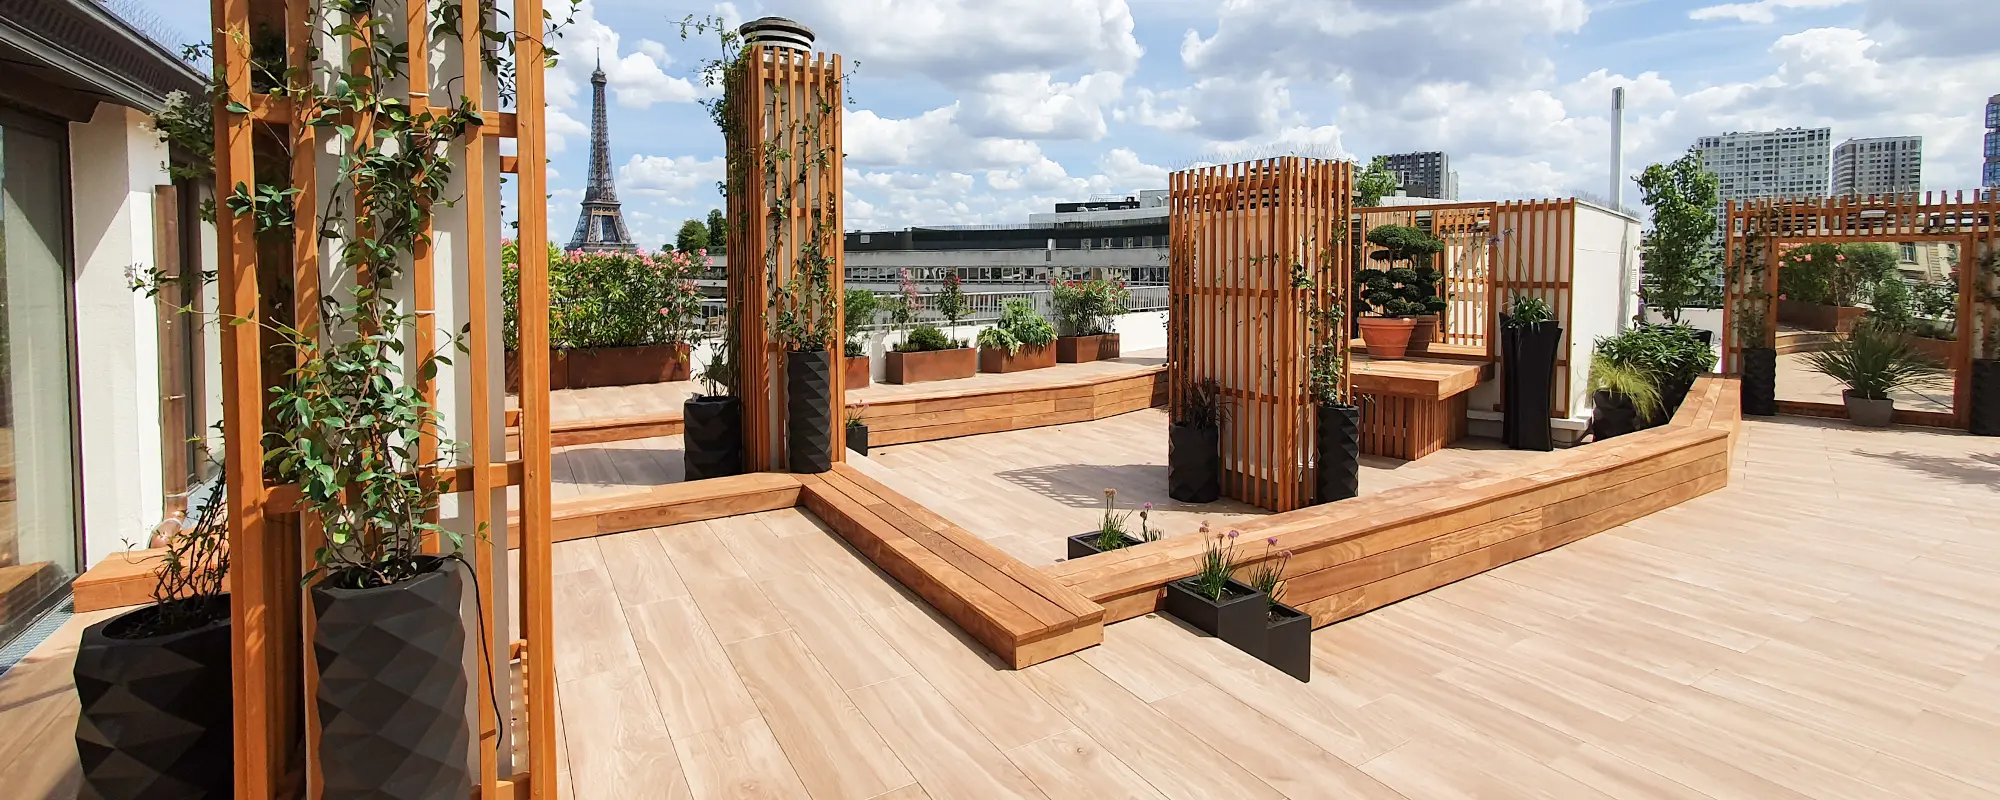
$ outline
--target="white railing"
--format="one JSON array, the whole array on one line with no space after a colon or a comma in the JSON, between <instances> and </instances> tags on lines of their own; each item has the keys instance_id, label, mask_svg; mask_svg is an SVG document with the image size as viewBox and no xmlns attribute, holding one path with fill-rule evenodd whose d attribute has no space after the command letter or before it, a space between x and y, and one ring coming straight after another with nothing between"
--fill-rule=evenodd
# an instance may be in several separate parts
<instances>
[{"instance_id":1,"label":"white railing","mask_svg":"<svg viewBox=\"0 0 2000 800\"><path fill-rule=\"evenodd\" d=\"M971 307L970 313L960 321L964 325L976 325L998 321L1007 300L1022 298L1030 300L1038 313L1053 321L1055 317L1052 291L1046 289L964 293ZM1162 311L1167 310L1168 286L1138 286L1130 288L1129 310L1133 312ZM920 310L918 317L919 322L942 323L935 309L937 293L918 295ZM719 299L703 300L704 319L714 319L726 316L726 301ZM883 312L873 324L863 326L868 329L879 330L891 327Z\"/></svg>"}]
</instances>

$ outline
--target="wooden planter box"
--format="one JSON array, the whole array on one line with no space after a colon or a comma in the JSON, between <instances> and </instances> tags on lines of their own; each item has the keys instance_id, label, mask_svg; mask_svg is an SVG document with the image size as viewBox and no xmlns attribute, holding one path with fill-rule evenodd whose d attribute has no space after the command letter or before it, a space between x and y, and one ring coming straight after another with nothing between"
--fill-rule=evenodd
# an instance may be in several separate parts
<instances>
[{"instance_id":1,"label":"wooden planter box","mask_svg":"<svg viewBox=\"0 0 2000 800\"><path fill-rule=\"evenodd\" d=\"M1778 322L1805 330L1834 332L1843 334L1851 332L1855 324L1867 313L1867 309L1856 307L1823 305L1782 299L1777 301Z\"/></svg>"},{"instance_id":2,"label":"wooden planter box","mask_svg":"<svg viewBox=\"0 0 2000 800\"><path fill-rule=\"evenodd\" d=\"M1118 358L1120 353L1120 334L1104 334L1095 336L1061 337L1056 340L1056 355L1058 363L1084 363L1102 360L1112 360Z\"/></svg>"},{"instance_id":3,"label":"wooden planter box","mask_svg":"<svg viewBox=\"0 0 2000 800\"><path fill-rule=\"evenodd\" d=\"M984 373L1008 373L1052 367L1056 364L1056 347L1052 345L1022 345L1017 352L1010 354L1003 348L979 348L978 369Z\"/></svg>"},{"instance_id":4,"label":"wooden planter box","mask_svg":"<svg viewBox=\"0 0 2000 800\"><path fill-rule=\"evenodd\" d=\"M976 374L978 363L977 350L969 347L946 350L921 352L906 352L892 351L886 354L885 384L901 384L970 378Z\"/></svg>"},{"instance_id":5,"label":"wooden planter box","mask_svg":"<svg viewBox=\"0 0 2000 800\"><path fill-rule=\"evenodd\" d=\"M871 368L869 356L844 357L844 388L850 390L868 387L871 383Z\"/></svg>"},{"instance_id":6,"label":"wooden planter box","mask_svg":"<svg viewBox=\"0 0 2000 800\"><path fill-rule=\"evenodd\" d=\"M684 343L580 350L551 350L550 355L550 390L557 390L684 381L691 379L690 345ZM512 394L520 391L521 379L518 353L509 350L505 355L506 390Z\"/></svg>"},{"instance_id":7,"label":"wooden planter box","mask_svg":"<svg viewBox=\"0 0 2000 800\"><path fill-rule=\"evenodd\" d=\"M1952 363L1953 351L1956 345L1954 341L1917 336L1912 336L1909 340L1916 351L1928 357L1942 365L1948 365Z\"/></svg>"}]
</instances>

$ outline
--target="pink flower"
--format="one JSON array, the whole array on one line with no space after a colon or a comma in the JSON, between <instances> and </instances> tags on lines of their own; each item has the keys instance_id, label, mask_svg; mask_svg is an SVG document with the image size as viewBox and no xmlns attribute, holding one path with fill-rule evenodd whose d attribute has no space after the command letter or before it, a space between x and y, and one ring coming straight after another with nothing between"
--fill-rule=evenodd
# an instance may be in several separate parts
<instances>
[{"instance_id":1,"label":"pink flower","mask_svg":"<svg viewBox=\"0 0 2000 800\"><path fill-rule=\"evenodd\" d=\"M1269 537L1266 541L1268 546L1275 546L1279 543L1276 537Z\"/></svg>"},{"instance_id":2,"label":"pink flower","mask_svg":"<svg viewBox=\"0 0 2000 800\"><path fill-rule=\"evenodd\" d=\"M1240 535L1240 531L1235 530L1231 530L1228 534L1228 538L1235 539Z\"/></svg>"}]
</instances>

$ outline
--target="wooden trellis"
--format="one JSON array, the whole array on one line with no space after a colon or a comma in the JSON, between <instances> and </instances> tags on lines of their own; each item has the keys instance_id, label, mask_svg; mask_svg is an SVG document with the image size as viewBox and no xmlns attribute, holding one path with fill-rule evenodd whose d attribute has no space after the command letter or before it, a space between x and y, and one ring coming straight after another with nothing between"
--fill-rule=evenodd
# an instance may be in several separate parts
<instances>
[{"instance_id":1,"label":"wooden trellis","mask_svg":"<svg viewBox=\"0 0 2000 800\"><path fill-rule=\"evenodd\" d=\"M1731 375L1742 373L1741 348L1775 345L1779 252L1787 245L1942 241L1959 243L1957 330L1947 365L1954 378L1954 408L1950 414L1898 410L1897 422L1963 428L1970 424L1971 359L2000 357L1986 342L2000 326L2000 308L1993 302L2000 285L1977 266L2000 253L2000 194L1990 191L1963 191L1807 200L1758 200L1728 203L1724 224L1726 268L1722 370ZM1779 410L1831 416L1843 413L1833 404L1783 401Z\"/></svg>"},{"instance_id":2,"label":"wooden trellis","mask_svg":"<svg viewBox=\"0 0 2000 800\"><path fill-rule=\"evenodd\" d=\"M832 260L830 276L834 315L832 330L840 332L844 287L844 235L841 211L843 186L841 58L837 55L759 44L744 51L730 91L728 266L731 350L736 366L736 394L743 404L745 469L763 472L780 468L784 459L784 346L775 340L775 300L797 309L779 293L813 249ZM837 442L843 413L844 369L833 369L830 398ZM843 343L837 332L828 345L838 365ZM832 448L834 462L844 461L844 446Z\"/></svg>"},{"instance_id":3,"label":"wooden trellis","mask_svg":"<svg viewBox=\"0 0 2000 800\"><path fill-rule=\"evenodd\" d=\"M450 257L439 260L426 232L411 256L406 302L418 318L412 351L433 350L442 301L454 307L472 355L453 376L455 399L439 409L465 445L452 480L465 527L488 535L466 537L482 619L467 624L480 650L472 726L479 761L475 797L556 795L552 610L546 232L546 171L543 0L501 0L518 29L510 37L518 113L499 112L498 80L482 58L494 44L481 33L498 15L493 0L406 0L386 27L361 26L364 31L395 30L413 54L398 92L412 115L431 109L430 98L472 98L484 121L451 146L462 193L454 206L434 208L433 227L449 229ZM236 797L263 799L291 794L295 776L304 775L306 797L319 796L311 618L301 579L322 534L314 520L300 518L297 487L267 484L262 473L266 386L281 380L259 323L282 322L312 331L329 263L320 246L327 131L307 124L313 109L252 88L252 43L275 31L284 38L284 79L302 88L324 72L311 59L333 59L366 44L362 35L339 38L318 0L213 0L214 50L223 96L215 109L215 181L219 193L277 179L296 189L289 248L259 238L254 216L223 210L218 221L218 313L226 321L220 332L233 626ZM506 163L519 164L520 223L521 461L505 462L496 418L499 310L496 205ZM520 640L503 639L510 615L498 603L510 537L519 547ZM506 486L520 486L520 521L513 531L496 528ZM455 5L463 20L455 38L435 24L442 8ZM525 706L525 732L495 716L497 688L499 707ZM338 121L369 135L368 114L348 114ZM418 443L419 461L436 455L439 443L430 435ZM415 375L425 399L438 401L436 380ZM501 157L493 140L516 139L518 157ZM503 763L510 742L527 753ZM273 296L269 287L287 285L291 296Z\"/></svg>"},{"instance_id":4,"label":"wooden trellis","mask_svg":"<svg viewBox=\"0 0 2000 800\"><path fill-rule=\"evenodd\" d=\"M1355 210L1359 223L1354 235L1359 250L1358 263L1366 265L1369 255L1381 249L1365 241L1367 232L1382 225L1399 225L1423 228L1446 242L1446 250L1436 257L1436 266L1443 276L1440 292L1448 307L1442 312L1436 343L1470 352L1482 352L1489 360L1497 356L1497 338L1490 335L1494 322L1490 224L1495 204L1477 202L1433 205L1366 208Z\"/></svg>"},{"instance_id":5,"label":"wooden trellis","mask_svg":"<svg viewBox=\"0 0 2000 800\"><path fill-rule=\"evenodd\" d=\"M1569 355L1574 328L1574 279L1576 244L1577 207L1574 199L1511 201L1496 204L1491 221L1492 236L1499 241L1491 247L1492 307L1488 330L1498 330L1498 314L1518 295L1541 298L1564 331L1553 376L1554 415L1567 418L1572 412L1570 401L1573 379ZM1489 352L1497 352L1497 341L1491 341Z\"/></svg>"},{"instance_id":6,"label":"wooden trellis","mask_svg":"<svg viewBox=\"0 0 2000 800\"><path fill-rule=\"evenodd\" d=\"M1222 431L1223 490L1226 496L1282 512L1312 503L1314 417L1308 389L1306 349L1310 338L1301 290L1293 288L1293 267L1302 267L1318 285L1337 292L1344 306L1351 278L1351 249L1345 241L1351 210L1352 166L1346 163L1289 157L1180 171L1171 176L1170 245L1169 380L1176 409L1185 388L1201 380L1217 380L1232 411ZM1334 332L1344 358L1348 337Z\"/></svg>"}]
</instances>

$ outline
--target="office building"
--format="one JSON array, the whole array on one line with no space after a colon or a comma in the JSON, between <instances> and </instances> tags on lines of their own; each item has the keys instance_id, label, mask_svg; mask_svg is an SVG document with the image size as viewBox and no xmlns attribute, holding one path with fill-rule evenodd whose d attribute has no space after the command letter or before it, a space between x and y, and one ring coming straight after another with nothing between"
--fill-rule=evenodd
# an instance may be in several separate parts
<instances>
[{"instance_id":1,"label":"office building","mask_svg":"<svg viewBox=\"0 0 2000 800\"><path fill-rule=\"evenodd\" d=\"M1406 195L1453 201L1458 199L1456 173L1451 171L1448 154L1438 151L1421 152L1387 155L1388 168L1397 175L1401 188Z\"/></svg>"},{"instance_id":2,"label":"office building","mask_svg":"<svg viewBox=\"0 0 2000 800\"><path fill-rule=\"evenodd\" d=\"M1850 139L1835 148L1833 160L1833 195L1838 197L1855 196L1864 197L1919 192L1922 185L1922 136L1903 136L1859 139Z\"/></svg>"},{"instance_id":3,"label":"office building","mask_svg":"<svg viewBox=\"0 0 2000 800\"><path fill-rule=\"evenodd\" d=\"M1984 163L1982 175L1982 186L1992 188L2000 188L2000 93L1990 97L1985 110L1985 126L1987 130L1984 139Z\"/></svg>"},{"instance_id":4,"label":"office building","mask_svg":"<svg viewBox=\"0 0 2000 800\"><path fill-rule=\"evenodd\" d=\"M1699 138L1696 146L1702 155L1704 167L1719 178L1720 199L1724 201L1760 198L1822 198L1828 196L1831 159L1831 128L1784 128L1773 131L1737 132Z\"/></svg>"}]
</instances>

